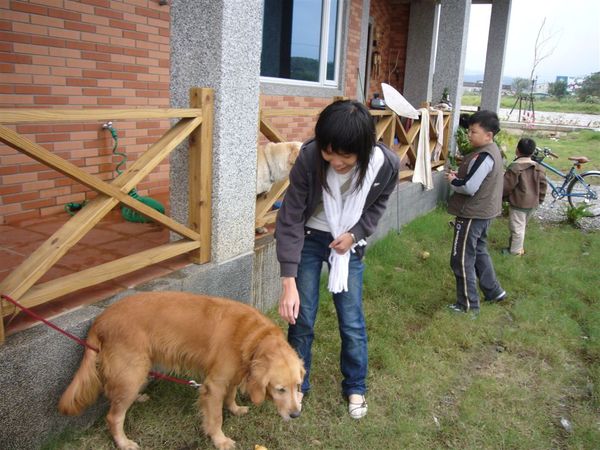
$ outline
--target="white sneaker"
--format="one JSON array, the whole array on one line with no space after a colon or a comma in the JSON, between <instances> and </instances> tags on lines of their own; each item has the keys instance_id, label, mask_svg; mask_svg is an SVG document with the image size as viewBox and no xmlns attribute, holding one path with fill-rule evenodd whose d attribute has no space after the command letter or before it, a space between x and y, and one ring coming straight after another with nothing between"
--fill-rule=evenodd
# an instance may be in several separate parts
<instances>
[{"instance_id":1,"label":"white sneaker","mask_svg":"<svg viewBox=\"0 0 600 450\"><path fill-rule=\"evenodd\" d=\"M366 416L368 408L365 396L360 394L351 394L349 397L349 401L348 408L350 416L355 419L360 419Z\"/></svg>"}]
</instances>

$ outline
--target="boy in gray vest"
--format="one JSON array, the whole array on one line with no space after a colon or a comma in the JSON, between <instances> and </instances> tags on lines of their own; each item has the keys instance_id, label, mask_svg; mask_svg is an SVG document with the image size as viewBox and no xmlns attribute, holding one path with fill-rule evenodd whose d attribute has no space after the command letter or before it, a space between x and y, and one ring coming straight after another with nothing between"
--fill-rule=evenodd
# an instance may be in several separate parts
<instances>
[{"instance_id":1,"label":"boy in gray vest","mask_svg":"<svg viewBox=\"0 0 600 450\"><path fill-rule=\"evenodd\" d=\"M544 168L531 158L536 148L536 144L534 140L527 138L523 138L518 141L516 152L516 157L506 170L504 177L503 198L509 202L509 225L510 235L509 248L503 249L503 253L520 256L524 254L524 240L527 223L534 209L544 201L547 188Z\"/></svg>"},{"instance_id":2,"label":"boy in gray vest","mask_svg":"<svg viewBox=\"0 0 600 450\"><path fill-rule=\"evenodd\" d=\"M455 275L457 290L456 302L449 307L453 312L479 312L480 302L478 287L483 291L485 301L498 302L506 299L506 293L499 284L487 247L487 231L493 219L501 214L503 186L503 164L500 150L493 140L494 136L499 130L499 121L495 112L483 110L475 113L469 118L468 138L475 151L465 156L457 172L451 171L447 173L446 178L449 182L452 193L448 203L448 212L456 217L454 224L454 236L451 254L451 267Z\"/></svg>"}]
</instances>

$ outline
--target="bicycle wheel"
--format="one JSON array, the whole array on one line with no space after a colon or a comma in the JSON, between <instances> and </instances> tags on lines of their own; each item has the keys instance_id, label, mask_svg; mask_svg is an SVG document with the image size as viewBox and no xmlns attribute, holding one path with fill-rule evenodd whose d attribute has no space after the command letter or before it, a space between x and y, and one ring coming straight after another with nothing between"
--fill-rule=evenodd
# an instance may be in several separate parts
<instances>
[{"instance_id":1,"label":"bicycle wheel","mask_svg":"<svg viewBox=\"0 0 600 450\"><path fill-rule=\"evenodd\" d=\"M567 193L569 202L572 207L577 207L583 205L587 205L588 206L587 210L595 217L600 215L600 171L589 171L579 175L583 181L583 182L576 178L572 180L567 188Z\"/></svg>"}]
</instances>

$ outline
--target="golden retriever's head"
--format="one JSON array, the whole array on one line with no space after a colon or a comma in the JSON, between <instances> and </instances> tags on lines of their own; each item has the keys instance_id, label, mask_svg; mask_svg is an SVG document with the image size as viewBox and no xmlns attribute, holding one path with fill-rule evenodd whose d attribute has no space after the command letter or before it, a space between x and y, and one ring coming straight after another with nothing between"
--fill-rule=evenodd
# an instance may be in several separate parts
<instances>
[{"instance_id":1,"label":"golden retriever's head","mask_svg":"<svg viewBox=\"0 0 600 450\"><path fill-rule=\"evenodd\" d=\"M261 404L267 397L273 401L281 417L286 420L300 416L301 406L298 396L305 372L302 361L282 336L268 336L262 340L252 360L250 373L246 383L246 390L254 404Z\"/></svg>"}]
</instances>

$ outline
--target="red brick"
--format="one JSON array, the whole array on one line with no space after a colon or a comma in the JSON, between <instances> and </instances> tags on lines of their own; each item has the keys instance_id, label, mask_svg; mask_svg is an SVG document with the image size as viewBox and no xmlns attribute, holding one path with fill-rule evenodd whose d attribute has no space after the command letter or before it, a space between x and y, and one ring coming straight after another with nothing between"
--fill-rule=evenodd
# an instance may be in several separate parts
<instances>
[{"instance_id":1,"label":"red brick","mask_svg":"<svg viewBox=\"0 0 600 450\"><path fill-rule=\"evenodd\" d=\"M113 19L109 21L109 25L112 27L128 30L133 31L137 30L136 29L136 25L122 20L115 20Z\"/></svg>"},{"instance_id":2,"label":"red brick","mask_svg":"<svg viewBox=\"0 0 600 450\"><path fill-rule=\"evenodd\" d=\"M124 50L124 54L129 56L142 57L148 57L149 53L148 50L139 49L125 48Z\"/></svg>"},{"instance_id":3,"label":"red brick","mask_svg":"<svg viewBox=\"0 0 600 450\"><path fill-rule=\"evenodd\" d=\"M108 63L101 62L97 63L97 69L100 70L111 71L122 72L123 70L123 65L119 64L109 63Z\"/></svg>"},{"instance_id":4,"label":"red brick","mask_svg":"<svg viewBox=\"0 0 600 450\"><path fill-rule=\"evenodd\" d=\"M91 88L84 88L82 93L86 96L108 96L112 93L110 89L103 89L95 88L97 89Z\"/></svg>"},{"instance_id":5,"label":"red brick","mask_svg":"<svg viewBox=\"0 0 600 450\"><path fill-rule=\"evenodd\" d=\"M39 194L38 190L33 192L29 192L12 195L7 195L3 196L3 200L4 204L17 203L23 203L39 199Z\"/></svg>"},{"instance_id":6,"label":"red brick","mask_svg":"<svg viewBox=\"0 0 600 450\"><path fill-rule=\"evenodd\" d=\"M123 71L127 72L140 73L147 73L149 72L149 68L147 66L139 65L123 65Z\"/></svg>"},{"instance_id":7,"label":"red brick","mask_svg":"<svg viewBox=\"0 0 600 450\"><path fill-rule=\"evenodd\" d=\"M3 196L8 194L12 194L20 192L22 192L22 186L19 184L7 185L3 184L1 185L0 186L0 195Z\"/></svg>"},{"instance_id":8,"label":"red brick","mask_svg":"<svg viewBox=\"0 0 600 450\"><path fill-rule=\"evenodd\" d=\"M20 94L36 94L49 95L51 88L46 86L27 85L29 86L15 86L15 93Z\"/></svg>"},{"instance_id":9,"label":"red brick","mask_svg":"<svg viewBox=\"0 0 600 450\"><path fill-rule=\"evenodd\" d=\"M127 39L138 40L143 41L147 41L150 39L150 35L146 33L142 33L131 31L124 31L123 33L123 37Z\"/></svg>"},{"instance_id":10,"label":"red brick","mask_svg":"<svg viewBox=\"0 0 600 450\"><path fill-rule=\"evenodd\" d=\"M17 54L0 53L0 61L3 62L9 63L26 64L31 64L32 62L32 57L27 55Z\"/></svg>"},{"instance_id":11,"label":"red brick","mask_svg":"<svg viewBox=\"0 0 600 450\"><path fill-rule=\"evenodd\" d=\"M162 18L160 12L153 9L152 9L137 7L135 11L138 15L149 17L156 19Z\"/></svg>"},{"instance_id":12,"label":"red brick","mask_svg":"<svg viewBox=\"0 0 600 450\"><path fill-rule=\"evenodd\" d=\"M92 60L109 62L111 59L110 54L103 53L89 52L82 52L81 55L82 58Z\"/></svg>"},{"instance_id":13,"label":"red brick","mask_svg":"<svg viewBox=\"0 0 600 450\"><path fill-rule=\"evenodd\" d=\"M8 175L18 173L20 172L19 167L15 165L16 166L0 166L0 176L4 175Z\"/></svg>"},{"instance_id":14,"label":"red brick","mask_svg":"<svg viewBox=\"0 0 600 450\"><path fill-rule=\"evenodd\" d=\"M48 15L48 9L42 6L32 5L28 3L24 3L12 1L10 6L12 10L19 11L27 13L42 15Z\"/></svg>"},{"instance_id":15,"label":"red brick","mask_svg":"<svg viewBox=\"0 0 600 450\"><path fill-rule=\"evenodd\" d=\"M125 100L121 98L114 98L110 97L108 98L98 98L98 104L101 105L121 105L125 104Z\"/></svg>"},{"instance_id":16,"label":"red brick","mask_svg":"<svg viewBox=\"0 0 600 450\"><path fill-rule=\"evenodd\" d=\"M66 133L58 133L54 134L37 134L36 137L36 142L41 143L53 142L62 141L68 140L70 135Z\"/></svg>"},{"instance_id":17,"label":"red brick","mask_svg":"<svg viewBox=\"0 0 600 450\"><path fill-rule=\"evenodd\" d=\"M104 8L110 8L111 4L110 0L80 0L80 2L86 4Z\"/></svg>"},{"instance_id":18,"label":"red brick","mask_svg":"<svg viewBox=\"0 0 600 450\"><path fill-rule=\"evenodd\" d=\"M33 36L31 38L31 44L35 45L53 47L64 48L67 44L64 39L50 38L46 36L43 37Z\"/></svg>"},{"instance_id":19,"label":"red brick","mask_svg":"<svg viewBox=\"0 0 600 450\"><path fill-rule=\"evenodd\" d=\"M82 42L76 41L78 42L67 41L66 43L66 47L69 48L88 51L96 51L97 49L97 45L92 43Z\"/></svg>"},{"instance_id":20,"label":"red brick","mask_svg":"<svg viewBox=\"0 0 600 450\"><path fill-rule=\"evenodd\" d=\"M68 30L78 31L80 32L95 33L96 31L96 26L94 25L85 24L80 22L74 22L66 21L64 24L64 28Z\"/></svg>"},{"instance_id":21,"label":"red brick","mask_svg":"<svg viewBox=\"0 0 600 450\"><path fill-rule=\"evenodd\" d=\"M46 96L36 96L34 99L34 103L37 105L64 105L68 104L68 98L64 97Z\"/></svg>"},{"instance_id":22,"label":"red brick","mask_svg":"<svg viewBox=\"0 0 600 450\"><path fill-rule=\"evenodd\" d=\"M98 83L96 79L84 78L67 78L66 82L67 86L82 86L93 87L97 86Z\"/></svg>"},{"instance_id":23,"label":"red brick","mask_svg":"<svg viewBox=\"0 0 600 450\"><path fill-rule=\"evenodd\" d=\"M115 19L123 19L123 13L111 9L99 8L95 8L95 14L99 16L107 17Z\"/></svg>"},{"instance_id":24,"label":"red brick","mask_svg":"<svg viewBox=\"0 0 600 450\"><path fill-rule=\"evenodd\" d=\"M0 32L0 41L16 42L27 43L31 43L31 36L18 33Z\"/></svg>"},{"instance_id":25,"label":"red brick","mask_svg":"<svg viewBox=\"0 0 600 450\"><path fill-rule=\"evenodd\" d=\"M48 14L50 17L54 17L68 20L73 21L81 21L81 14L64 10L62 9L48 8Z\"/></svg>"},{"instance_id":26,"label":"red brick","mask_svg":"<svg viewBox=\"0 0 600 450\"><path fill-rule=\"evenodd\" d=\"M98 52L114 54L123 54L126 49L123 49L122 47L107 45L101 44L97 44L96 47Z\"/></svg>"},{"instance_id":27,"label":"red brick","mask_svg":"<svg viewBox=\"0 0 600 450\"><path fill-rule=\"evenodd\" d=\"M0 63L0 73L13 73L15 72L15 68L14 64L10 64Z\"/></svg>"}]
</instances>

